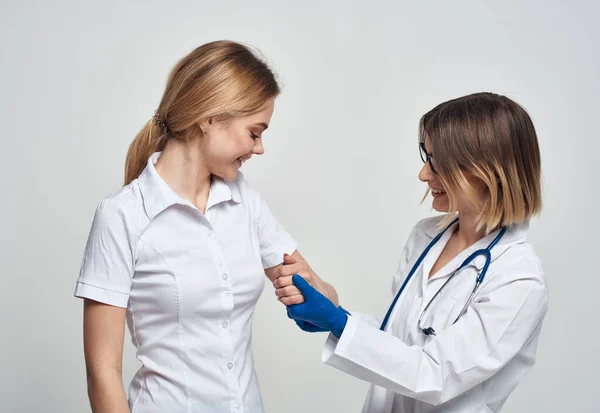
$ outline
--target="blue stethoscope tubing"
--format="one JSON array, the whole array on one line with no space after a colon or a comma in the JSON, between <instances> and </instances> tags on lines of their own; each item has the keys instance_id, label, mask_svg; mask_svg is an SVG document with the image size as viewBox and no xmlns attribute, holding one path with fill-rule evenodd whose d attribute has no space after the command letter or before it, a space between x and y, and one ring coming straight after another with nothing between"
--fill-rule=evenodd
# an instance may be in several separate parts
<instances>
[{"instance_id":1,"label":"blue stethoscope tubing","mask_svg":"<svg viewBox=\"0 0 600 413\"><path fill-rule=\"evenodd\" d=\"M480 255L485 255L485 263L480 274L478 275L475 286L470 296L462 310L459 314L454 323L465 313L477 289L484 279L491 261L491 249L495 246L505 233L507 228L503 227L499 233L491 243L484 249L477 250L467 257L460 266L433 297L422 312L419 322L431 304L455 274L470 263ZM459 218L456 218L430 242L413 266L397 294L391 304L379 330L384 331L386 327L392 312L399 298L410 280L430 250L439 240L448 229L457 222ZM428 326L427 328L421 329L424 334L429 335L436 335L435 330Z\"/></svg>"}]
</instances>

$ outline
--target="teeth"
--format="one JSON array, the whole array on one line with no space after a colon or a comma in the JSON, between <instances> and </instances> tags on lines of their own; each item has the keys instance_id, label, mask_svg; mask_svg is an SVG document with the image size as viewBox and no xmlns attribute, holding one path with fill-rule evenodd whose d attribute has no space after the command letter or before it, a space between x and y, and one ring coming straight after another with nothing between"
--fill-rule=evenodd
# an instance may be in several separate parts
<instances>
[{"instance_id":1,"label":"teeth","mask_svg":"<svg viewBox=\"0 0 600 413\"><path fill-rule=\"evenodd\" d=\"M432 193L439 194L445 194L446 192L440 189L437 189L431 188Z\"/></svg>"}]
</instances>

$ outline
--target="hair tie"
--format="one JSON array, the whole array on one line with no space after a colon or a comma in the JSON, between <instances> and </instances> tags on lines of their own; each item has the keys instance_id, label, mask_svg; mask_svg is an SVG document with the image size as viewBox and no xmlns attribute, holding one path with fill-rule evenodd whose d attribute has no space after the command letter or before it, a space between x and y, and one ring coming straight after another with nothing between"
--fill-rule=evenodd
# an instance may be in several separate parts
<instances>
[{"instance_id":1,"label":"hair tie","mask_svg":"<svg viewBox=\"0 0 600 413\"><path fill-rule=\"evenodd\" d=\"M161 128L162 132L165 134L169 134L169 129L167 125L163 119L162 119L158 113L158 110L155 110L153 117L152 117L154 121L155 125L156 125Z\"/></svg>"}]
</instances>

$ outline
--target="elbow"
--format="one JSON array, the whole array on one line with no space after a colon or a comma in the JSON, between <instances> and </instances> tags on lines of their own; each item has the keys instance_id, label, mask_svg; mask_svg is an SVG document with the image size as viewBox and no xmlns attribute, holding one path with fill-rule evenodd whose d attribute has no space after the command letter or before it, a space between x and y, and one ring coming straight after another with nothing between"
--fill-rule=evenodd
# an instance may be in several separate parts
<instances>
[{"instance_id":1,"label":"elbow","mask_svg":"<svg viewBox=\"0 0 600 413\"><path fill-rule=\"evenodd\" d=\"M436 407L439 406L447 401L440 395L439 397L435 398L431 404Z\"/></svg>"},{"instance_id":2,"label":"elbow","mask_svg":"<svg viewBox=\"0 0 600 413\"><path fill-rule=\"evenodd\" d=\"M86 364L86 376L88 388L93 387L112 381L117 380L120 382L122 379L122 373L121 368L115 366L103 365L94 365Z\"/></svg>"},{"instance_id":3,"label":"elbow","mask_svg":"<svg viewBox=\"0 0 600 413\"><path fill-rule=\"evenodd\" d=\"M439 406L448 401L448 398L444 397L443 391L429 391L431 392L417 393L413 394L411 397L422 402L429 404L433 406Z\"/></svg>"}]
</instances>

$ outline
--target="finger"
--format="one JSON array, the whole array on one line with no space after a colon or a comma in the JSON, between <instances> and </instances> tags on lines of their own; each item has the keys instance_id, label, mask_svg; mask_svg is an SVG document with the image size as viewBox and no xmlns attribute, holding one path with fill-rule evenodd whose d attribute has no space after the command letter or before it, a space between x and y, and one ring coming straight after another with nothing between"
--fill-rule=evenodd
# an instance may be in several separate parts
<instances>
[{"instance_id":1,"label":"finger","mask_svg":"<svg viewBox=\"0 0 600 413\"><path fill-rule=\"evenodd\" d=\"M284 297L296 295L300 295L301 294L297 287L293 286L289 286L281 288L275 290L275 295L278 297Z\"/></svg>"},{"instance_id":2,"label":"finger","mask_svg":"<svg viewBox=\"0 0 600 413\"><path fill-rule=\"evenodd\" d=\"M279 268L279 272L280 276L290 276L296 273L308 273L308 268L306 264L302 262L295 262L297 263L283 265Z\"/></svg>"},{"instance_id":3,"label":"finger","mask_svg":"<svg viewBox=\"0 0 600 413\"><path fill-rule=\"evenodd\" d=\"M286 265L288 265L296 263L297 259L286 253L283 258L283 263Z\"/></svg>"},{"instance_id":4,"label":"finger","mask_svg":"<svg viewBox=\"0 0 600 413\"><path fill-rule=\"evenodd\" d=\"M312 295L315 290L310 285L304 278L297 274L292 275L292 280L294 284L300 291L304 296Z\"/></svg>"},{"instance_id":5,"label":"finger","mask_svg":"<svg viewBox=\"0 0 600 413\"><path fill-rule=\"evenodd\" d=\"M296 323L301 330L308 332L322 332L327 330L303 320L295 320Z\"/></svg>"},{"instance_id":6,"label":"finger","mask_svg":"<svg viewBox=\"0 0 600 413\"><path fill-rule=\"evenodd\" d=\"M273 285L275 289L285 287L290 285L294 285L292 278L293 273L292 275L278 278L273 282ZM299 275L307 281L309 285L312 285L311 279L310 279L306 276L302 274L297 274Z\"/></svg>"},{"instance_id":7,"label":"finger","mask_svg":"<svg viewBox=\"0 0 600 413\"><path fill-rule=\"evenodd\" d=\"M305 303L305 298L301 295L296 295L292 296L286 297L281 297L277 299L285 305L288 306Z\"/></svg>"},{"instance_id":8,"label":"finger","mask_svg":"<svg viewBox=\"0 0 600 413\"><path fill-rule=\"evenodd\" d=\"M292 277L290 276L286 276L288 277L281 277L277 279L273 282L273 285L275 289L282 288L291 285L293 285Z\"/></svg>"}]
</instances>

